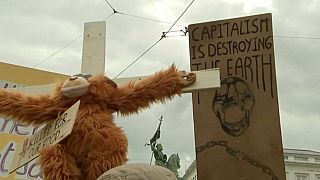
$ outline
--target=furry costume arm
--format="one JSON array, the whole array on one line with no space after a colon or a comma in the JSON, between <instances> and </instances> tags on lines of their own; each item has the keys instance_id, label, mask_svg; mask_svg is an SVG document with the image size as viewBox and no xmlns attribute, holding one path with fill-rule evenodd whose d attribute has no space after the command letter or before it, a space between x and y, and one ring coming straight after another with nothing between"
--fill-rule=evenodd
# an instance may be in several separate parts
<instances>
[{"instance_id":1,"label":"furry costume arm","mask_svg":"<svg viewBox=\"0 0 320 180\"><path fill-rule=\"evenodd\" d=\"M0 89L0 116L8 118L13 118L17 123L32 124L37 125L42 124L55 119L58 115L66 110L72 103L64 97L59 92L61 88L58 87L55 94L51 96L49 95L45 95L31 96L18 92L2 89Z\"/></svg>"},{"instance_id":2,"label":"furry costume arm","mask_svg":"<svg viewBox=\"0 0 320 180\"><path fill-rule=\"evenodd\" d=\"M119 112L124 115L134 113L138 113L139 109L149 107L150 104L157 102L163 102L168 99L170 99L175 95L180 94L183 87L187 86L195 81L195 74L190 74L186 76L186 73L181 71L179 72L176 67L173 65L166 70L164 70L159 72L150 77L143 80L136 84L134 82L130 83L126 86L118 88L117 90L111 97L112 106ZM187 77L187 79L184 78Z\"/></svg>"}]
</instances>

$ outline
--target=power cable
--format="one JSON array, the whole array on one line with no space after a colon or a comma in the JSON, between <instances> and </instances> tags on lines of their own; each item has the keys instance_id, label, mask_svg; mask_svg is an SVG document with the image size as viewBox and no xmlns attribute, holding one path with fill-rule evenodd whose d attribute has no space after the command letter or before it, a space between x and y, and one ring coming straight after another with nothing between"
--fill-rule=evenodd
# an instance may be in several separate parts
<instances>
[{"instance_id":1,"label":"power cable","mask_svg":"<svg viewBox=\"0 0 320 180\"><path fill-rule=\"evenodd\" d=\"M114 77L116 78L118 77L129 68L135 63L156 45L164 38L165 38L167 33L171 31L171 30L180 19L185 13L188 9L193 3L196 0L192 0L182 13L177 19L170 27L168 30L163 33L159 40L158 40L151 46L139 56L134 60L125 68L116 76Z\"/></svg>"},{"instance_id":2,"label":"power cable","mask_svg":"<svg viewBox=\"0 0 320 180\"><path fill-rule=\"evenodd\" d=\"M42 60L32 67L32 68L36 68L37 67L54 56L56 55L63 50L68 47L75 42L80 39L83 35L81 33L81 35L77 37L71 41L66 44L66 45L59 49L54 52L47 57Z\"/></svg>"},{"instance_id":3,"label":"power cable","mask_svg":"<svg viewBox=\"0 0 320 180\"><path fill-rule=\"evenodd\" d=\"M185 13L193 3L195 0L192 0L186 8L182 13L177 19L165 33L166 34L169 32L180 19Z\"/></svg>"},{"instance_id":4,"label":"power cable","mask_svg":"<svg viewBox=\"0 0 320 180\"><path fill-rule=\"evenodd\" d=\"M168 22L156 19L145 17L136 15L123 12L121 12L115 9L108 0L105 0L105 1L113 11L115 13L131 17L142 19L152 21L163 23L168 24L173 24L170 22ZM184 27L186 26L177 24L177 26L181 26Z\"/></svg>"},{"instance_id":5,"label":"power cable","mask_svg":"<svg viewBox=\"0 0 320 180\"><path fill-rule=\"evenodd\" d=\"M160 39L153 44L145 51L139 56L127 67L122 71L116 77L120 76L122 73L130 67L143 56L149 51L164 38L166 37L185 36L187 32L187 30L183 31L184 30L178 30L184 33L184 35L182 35L168 36L167 34L171 32L179 32L177 31L171 31L171 30L185 13L195 0L192 0L185 10L182 13L177 19L174 23L172 23L160 20L144 17L127 13L120 12L115 9L108 1L109 0L105 0L105 1L113 11L113 12L104 19L105 21L107 20L115 14L117 13L123 15L141 19L153 21L161 23L170 24L171 24L171 26L166 32L162 32L162 35ZM42 64L68 47L81 38L83 35L81 34L74 39L69 42L65 45L42 60L31 68L35 68ZM297 39L316 40L320 40L320 37L315 37L295 36L277 35L273 36L277 38L293 39ZM177 26L181 26L186 27L182 25L177 25Z\"/></svg>"},{"instance_id":6,"label":"power cable","mask_svg":"<svg viewBox=\"0 0 320 180\"><path fill-rule=\"evenodd\" d=\"M167 24L171 24L173 23L169 22L164 21L151 18L149 18L141 16L131 14L120 12L118 12L119 14L132 17L141 19L146 20L157 22ZM177 26L185 27L186 26L182 25L177 24Z\"/></svg>"},{"instance_id":7,"label":"power cable","mask_svg":"<svg viewBox=\"0 0 320 180\"><path fill-rule=\"evenodd\" d=\"M113 11L113 14L118 13L118 11L116 11L114 7L107 1L109 0L105 0L105 1Z\"/></svg>"},{"instance_id":8,"label":"power cable","mask_svg":"<svg viewBox=\"0 0 320 180\"><path fill-rule=\"evenodd\" d=\"M168 22L167 22L150 18L148 18L140 16L130 14L126 13L119 12L107 1L109 0L105 0L105 1L108 5L113 11L113 12L104 19L105 21L115 14L117 13L120 14L133 17L142 19L147 20L158 22L169 24L173 24ZM82 37L83 37L83 35L79 35L79 36L72 40L62 47L60 48L56 51L51 54L47 57L42 60L32 67L35 68L39 66L48 60L62 51L78 40ZM154 46L158 43L156 43L151 46L152 47ZM171 26L171 27L172 28L174 25ZM177 26L181 26L183 25L179 25ZM146 52L142 54L144 55ZM168 32L164 33L167 34Z\"/></svg>"},{"instance_id":9,"label":"power cable","mask_svg":"<svg viewBox=\"0 0 320 180\"><path fill-rule=\"evenodd\" d=\"M188 32L187 28L186 26L184 30L178 30L166 32L162 32L163 36L166 38L171 37L182 36L186 36ZM172 35L169 36L167 35L171 33L182 33L184 34Z\"/></svg>"},{"instance_id":10,"label":"power cable","mask_svg":"<svg viewBox=\"0 0 320 180\"><path fill-rule=\"evenodd\" d=\"M112 13L105 18L104 17L103 21L107 21L110 17L114 15L115 13L114 12Z\"/></svg>"},{"instance_id":11,"label":"power cable","mask_svg":"<svg viewBox=\"0 0 320 180\"><path fill-rule=\"evenodd\" d=\"M139 56L135 59L125 68L116 76L114 77L116 78L118 77L129 68L143 56L155 46L163 39L162 35L161 38L154 43L146 50Z\"/></svg>"}]
</instances>

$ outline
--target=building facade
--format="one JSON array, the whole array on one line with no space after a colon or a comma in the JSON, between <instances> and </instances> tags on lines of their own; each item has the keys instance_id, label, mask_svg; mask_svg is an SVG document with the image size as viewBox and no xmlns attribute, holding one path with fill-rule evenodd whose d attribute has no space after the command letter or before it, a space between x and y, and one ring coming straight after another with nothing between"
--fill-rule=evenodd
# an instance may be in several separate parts
<instances>
[{"instance_id":1,"label":"building facade","mask_svg":"<svg viewBox=\"0 0 320 180\"><path fill-rule=\"evenodd\" d=\"M320 180L320 152L308 150L292 149L284 149L284 158L286 174L286 179L289 180ZM189 167L186 171L184 176L183 177L184 180L197 180L196 165L196 161L194 161Z\"/></svg>"}]
</instances>

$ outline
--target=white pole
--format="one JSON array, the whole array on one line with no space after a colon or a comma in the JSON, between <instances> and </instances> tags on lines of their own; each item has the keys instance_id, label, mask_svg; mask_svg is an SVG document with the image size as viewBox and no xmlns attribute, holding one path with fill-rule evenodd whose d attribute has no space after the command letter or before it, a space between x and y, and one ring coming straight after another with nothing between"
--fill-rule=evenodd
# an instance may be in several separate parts
<instances>
[{"instance_id":1,"label":"white pole","mask_svg":"<svg viewBox=\"0 0 320 180\"><path fill-rule=\"evenodd\" d=\"M93 74L104 73L105 69L105 62L106 40L106 22L104 21L100 21L98 22L89 22L84 24L83 50L82 51L82 60L81 73L86 73Z\"/></svg>"}]
</instances>

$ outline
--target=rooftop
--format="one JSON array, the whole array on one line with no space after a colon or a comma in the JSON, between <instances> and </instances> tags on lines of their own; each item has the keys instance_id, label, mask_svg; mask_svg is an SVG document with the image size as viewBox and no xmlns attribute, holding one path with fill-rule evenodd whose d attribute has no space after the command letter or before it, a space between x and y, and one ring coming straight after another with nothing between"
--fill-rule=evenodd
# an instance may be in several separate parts
<instances>
[{"instance_id":1,"label":"rooftop","mask_svg":"<svg viewBox=\"0 0 320 180\"><path fill-rule=\"evenodd\" d=\"M311 150L298 149L284 148L283 151L284 151L284 155L294 155L294 154L314 156L320 156L320 152ZM190 166L188 168L185 173L184 177L189 175L189 174L193 172L193 171L196 167L196 160L194 160Z\"/></svg>"},{"instance_id":2,"label":"rooftop","mask_svg":"<svg viewBox=\"0 0 320 180\"><path fill-rule=\"evenodd\" d=\"M311 155L320 156L320 152L316 151L308 150L297 149L293 149L285 148L284 150L284 154L294 154L307 155Z\"/></svg>"}]
</instances>

